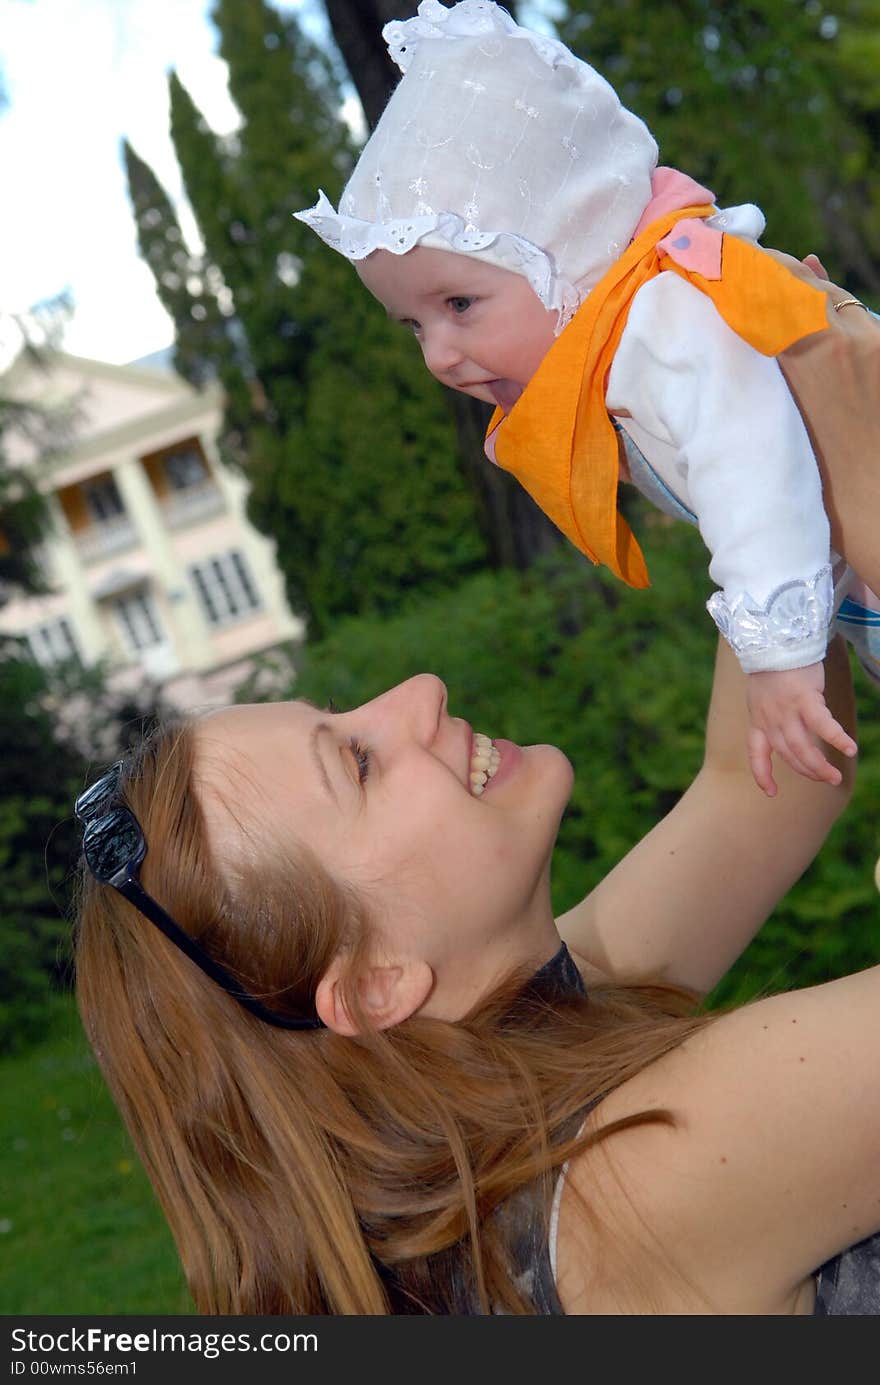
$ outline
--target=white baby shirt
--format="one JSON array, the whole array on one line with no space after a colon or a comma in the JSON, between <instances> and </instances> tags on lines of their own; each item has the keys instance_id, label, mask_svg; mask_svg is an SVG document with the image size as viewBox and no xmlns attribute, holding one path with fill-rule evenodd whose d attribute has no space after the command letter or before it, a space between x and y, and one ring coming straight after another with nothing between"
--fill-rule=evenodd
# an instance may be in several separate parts
<instances>
[{"instance_id":1,"label":"white baby shirt","mask_svg":"<svg viewBox=\"0 0 880 1385\"><path fill-rule=\"evenodd\" d=\"M695 515L711 557L708 573L719 588L707 607L746 672L793 669L823 659L834 609L829 524L823 505L820 474L804 423L775 358L765 357L733 332L707 296L673 272L664 272L644 285L635 296L609 376L605 402L669 490Z\"/></svg>"}]
</instances>

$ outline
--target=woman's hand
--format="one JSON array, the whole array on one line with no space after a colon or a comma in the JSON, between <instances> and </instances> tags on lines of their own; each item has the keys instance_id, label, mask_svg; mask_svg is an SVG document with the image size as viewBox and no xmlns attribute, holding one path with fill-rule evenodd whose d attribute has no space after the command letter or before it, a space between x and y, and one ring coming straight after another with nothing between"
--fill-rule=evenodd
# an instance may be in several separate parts
<instances>
[{"instance_id":1,"label":"woman's hand","mask_svg":"<svg viewBox=\"0 0 880 1385\"><path fill-rule=\"evenodd\" d=\"M823 695L825 679L823 663L815 663L799 669L751 673L747 680L747 700L751 724L748 734L748 759L756 783L770 797L776 796L777 789L772 770L772 757L775 753L800 775L818 782L839 785L842 779L841 771L827 760L817 744L819 739L851 758L857 752L856 744L830 712Z\"/></svg>"}]
</instances>

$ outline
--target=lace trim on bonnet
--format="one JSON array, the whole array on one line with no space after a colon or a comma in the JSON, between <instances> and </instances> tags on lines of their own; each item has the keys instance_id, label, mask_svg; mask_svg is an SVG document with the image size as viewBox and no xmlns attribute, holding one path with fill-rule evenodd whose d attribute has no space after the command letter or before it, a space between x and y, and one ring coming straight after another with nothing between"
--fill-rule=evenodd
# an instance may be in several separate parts
<instances>
[{"instance_id":1,"label":"lace trim on bonnet","mask_svg":"<svg viewBox=\"0 0 880 1385\"><path fill-rule=\"evenodd\" d=\"M430 212L380 223L360 219L335 210L322 190L314 207L293 215L309 226L331 247L354 263L378 249L400 256L420 243L469 255L493 247L505 266L523 275L546 308L559 311L557 333L571 319L584 295L568 280L557 274L552 258L542 248L515 233L483 231L452 211ZM406 73L422 39L453 39L498 34L524 41L550 69L568 68L578 77L584 66L560 41L525 30L491 0L460 0L451 10L437 0L422 0L415 18L387 23L381 32L390 53L402 73Z\"/></svg>"},{"instance_id":2,"label":"lace trim on bonnet","mask_svg":"<svg viewBox=\"0 0 880 1385\"><path fill-rule=\"evenodd\" d=\"M560 311L560 330L580 306L581 294L568 281L556 276L549 255L534 244L512 233L480 231L454 212L440 212L376 223L337 213L324 193L320 190L318 201L313 209L293 215L308 225L333 249L354 263L379 249L401 256L420 243L469 255L494 247L509 269L523 275L544 305Z\"/></svg>"}]
</instances>

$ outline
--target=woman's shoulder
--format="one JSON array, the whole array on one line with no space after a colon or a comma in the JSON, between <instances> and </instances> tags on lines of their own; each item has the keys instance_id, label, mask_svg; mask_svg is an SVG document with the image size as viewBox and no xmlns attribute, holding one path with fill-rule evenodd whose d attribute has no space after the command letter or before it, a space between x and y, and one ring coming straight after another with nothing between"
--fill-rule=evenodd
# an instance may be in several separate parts
<instances>
[{"instance_id":1,"label":"woman's shoulder","mask_svg":"<svg viewBox=\"0 0 880 1385\"><path fill-rule=\"evenodd\" d=\"M559 1289L566 1312L810 1313L814 1270L844 1249L880 1230L875 1151L880 1143L880 1040L874 1020L880 987L880 968L825 985L762 1000L719 1017L610 1093L587 1119L592 1134L612 1130L572 1160L562 1200L559 1231ZM626 1124L642 1111L669 1115L639 1124ZM633 1301L661 1306L611 1307Z\"/></svg>"}]
</instances>

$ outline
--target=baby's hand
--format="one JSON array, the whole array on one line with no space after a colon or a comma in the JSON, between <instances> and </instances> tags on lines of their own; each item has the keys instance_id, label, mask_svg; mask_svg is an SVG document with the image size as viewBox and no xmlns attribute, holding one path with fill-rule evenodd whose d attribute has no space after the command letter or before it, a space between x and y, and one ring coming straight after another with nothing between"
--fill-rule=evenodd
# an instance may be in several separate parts
<instances>
[{"instance_id":1,"label":"baby's hand","mask_svg":"<svg viewBox=\"0 0 880 1385\"><path fill-rule=\"evenodd\" d=\"M769 797L776 794L777 786L772 773L772 756L775 752L794 770L807 778L836 785L842 781L841 772L824 757L816 742L820 739L849 757L856 753L857 745L830 713L824 698L824 665L820 662L802 668L780 672L767 671L750 674L747 679L747 696L751 725L748 735L748 759L756 783Z\"/></svg>"}]
</instances>

